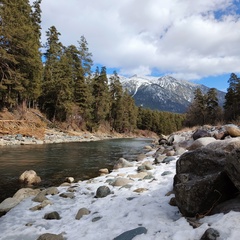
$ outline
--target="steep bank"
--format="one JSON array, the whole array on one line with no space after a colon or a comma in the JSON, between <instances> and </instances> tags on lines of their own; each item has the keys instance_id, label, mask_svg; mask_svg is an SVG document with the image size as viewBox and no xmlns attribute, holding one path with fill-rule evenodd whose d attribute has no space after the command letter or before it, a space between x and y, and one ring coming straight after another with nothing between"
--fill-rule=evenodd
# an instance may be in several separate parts
<instances>
[{"instance_id":1,"label":"steep bank","mask_svg":"<svg viewBox=\"0 0 240 240\"><path fill-rule=\"evenodd\" d=\"M148 131L137 130L131 133L122 134L112 131L105 127L101 127L98 131L93 133L86 131L81 130L78 125L67 123L68 122L63 123L53 124L46 119L38 110L34 109L28 109L23 112L19 110L11 112L5 109L0 114L0 145L14 145L37 144L53 143L72 142L95 141L106 139L117 138L142 137L153 138L157 139L158 137L155 133Z\"/></svg>"}]
</instances>

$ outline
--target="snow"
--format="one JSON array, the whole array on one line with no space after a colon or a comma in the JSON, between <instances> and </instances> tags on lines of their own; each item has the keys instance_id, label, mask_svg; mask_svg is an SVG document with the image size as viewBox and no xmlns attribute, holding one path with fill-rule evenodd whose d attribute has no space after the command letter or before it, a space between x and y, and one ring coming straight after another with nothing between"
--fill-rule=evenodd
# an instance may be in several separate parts
<instances>
[{"instance_id":1,"label":"snow","mask_svg":"<svg viewBox=\"0 0 240 240\"><path fill-rule=\"evenodd\" d=\"M175 172L176 159L167 164L154 165L154 169L149 171L153 174L154 179L144 180L133 178L134 182L130 188L122 187L114 187L108 184L107 180L112 179L119 176L126 177L130 174L136 174L136 169L143 162L134 162L134 167L122 168L114 171L107 175L98 177L90 180L71 184L71 186L75 186L75 198L72 199L59 197L59 194L66 192L69 187L65 186L58 187L60 193L52 196L47 195L47 198L53 203L38 211L31 211L30 208L40 204L32 201L31 197L24 200L4 216L0 218L0 240L35 240L41 235L45 233L59 234L62 233L65 238L69 240L87 239L88 240L111 240L118 236L124 232L141 226L147 228L147 233L136 236L133 240L162 240L166 239L179 240L199 240L205 231L210 227L219 231L220 235L219 240L231 240L240 239L240 213L236 212L231 212L227 214L218 214L200 219L201 226L197 228L193 228L183 216L179 212L178 208L169 205L169 201L175 195L171 194L165 195L172 190L173 180ZM107 186L111 189L112 193L104 198L94 198L98 186ZM60 214L61 220L46 220L43 218L45 214L56 211ZM92 212L88 215L84 215L79 221L74 218L80 208L87 208ZM142 161L155 161L153 160L152 153ZM142 187L145 191L138 193L133 191ZM163 176L162 173L166 171L171 171L171 174ZM91 221L97 217L101 218L97 221Z\"/></svg>"}]
</instances>

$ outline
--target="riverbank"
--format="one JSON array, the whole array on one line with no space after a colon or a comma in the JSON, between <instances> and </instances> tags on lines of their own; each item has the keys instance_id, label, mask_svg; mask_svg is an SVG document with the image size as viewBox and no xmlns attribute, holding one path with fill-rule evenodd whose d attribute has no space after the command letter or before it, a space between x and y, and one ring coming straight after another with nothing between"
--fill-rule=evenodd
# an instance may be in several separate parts
<instances>
[{"instance_id":1,"label":"riverbank","mask_svg":"<svg viewBox=\"0 0 240 240\"><path fill-rule=\"evenodd\" d=\"M37 240L48 239L61 240L65 239L70 240L82 239L95 240L131 240L155 240L159 239L188 240L211 239L202 237L206 230L213 231L214 239L223 240L234 240L240 238L240 229L238 224L240 217L239 212L230 211L226 214L221 213L199 218L184 218L178 208L174 199L173 186L173 181L176 171L176 163L179 157L187 150L172 148L167 145L153 147L144 155L137 157L136 161L130 162L122 160L116 163L113 171L104 175L89 180L64 184L56 188L49 188L33 193L34 196L27 197L0 219L1 240ZM197 139L194 143L191 137L194 132L190 131L181 134L175 135L173 141L177 141L178 145L189 144L196 147ZM222 143L215 139L217 145ZM24 189L25 193L31 190ZM200 144L208 144L209 142L202 143ZM208 138L202 140L210 140Z\"/></svg>"},{"instance_id":2,"label":"riverbank","mask_svg":"<svg viewBox=\"0 0 240 240\"><path fill-rule=\"evenodd\" d=\"M38 198L30 197L24 200L0 219L1 240L33 240L48 239L39 237L47 234L57 240L67 239L68 240L84 239L93 240L124 240L129 239L144 240L166 239L179 240L199 240L205 231L211 226L224 232L231 225L231 235L228 233L229 238L218 238L221 239L238 239L230 236L236 236L238 229L237 225L232 222L237 219L237 215L233 212L227 215L219 214L214 216L202 218L198 221L199 227L195 229L190 225L186 218L182 217L177 207L169 205L173 196L172 189L173 179L177 157L170 162L155 166L146 172L138 173L137 169L147 164L151 166L154 160L153 156L154 151L149 152L144 160L135 163L131 166L114 170L109 174L86 181L69 184L67 183L60 187L47 189L44 195L38 194ZM103 188L100 194L99 188Z\"/></svg>"},{"instance_id":3,"label":"riverbank","mask_svg":"<svg viewBox=\"0 0 240 240\"><path fill-rule=\"evenodd\" d=\"M124 133L122 134L112 131L107 127L102 126L98 131L93 133L86 131L81 130L79 127L73 124L67 125L67 123L58 124L59 126L54 128L47 127L53 124L46 119L38 110L34 109L28 109L22 114L18 111L10 112L6 110L1 112L0 113L0 146L13 145L23 145L46 144L56 143L73 142L82 142L97 141L106 139L121 138L126 138L143 137L157 139L158 135L150 131L137 130L131 133Z\"/></svg>"}]
</instances>

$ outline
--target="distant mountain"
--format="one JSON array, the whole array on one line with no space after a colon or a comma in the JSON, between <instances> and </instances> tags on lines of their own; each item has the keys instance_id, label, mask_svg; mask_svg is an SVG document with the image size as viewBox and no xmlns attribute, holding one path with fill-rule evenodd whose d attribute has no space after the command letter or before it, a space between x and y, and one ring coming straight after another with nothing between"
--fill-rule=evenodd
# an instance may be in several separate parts
<instances>
[{"instance_id":1,"label":"distant mountain","mask_svg":"<svg viewBox=\"0 0 240 240\"><path fill-rule=\"evenodd\" d=\"M120 76L120 80L124 88L128 90L133 97L137 106L140 106L154 110L166 111L178 113L184 113L192 101L194 97L194 91L198 88L200 88L204 94L208 92L209 88L203 85L192 83L187 81L179 80L169 76L159 77L140 77L136 75L129 78ZM218 94L219 103L222 107L225 100L225 93L217 90Z\"/></svg>"}]
</instances>

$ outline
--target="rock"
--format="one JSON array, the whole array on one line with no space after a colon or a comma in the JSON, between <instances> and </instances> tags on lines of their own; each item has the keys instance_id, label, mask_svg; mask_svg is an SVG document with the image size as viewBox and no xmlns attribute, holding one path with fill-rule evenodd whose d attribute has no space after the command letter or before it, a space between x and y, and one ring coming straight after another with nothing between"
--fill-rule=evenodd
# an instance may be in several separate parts
<instances>
[{"instance_id":1,"label":"rock","mask_svg":"<svg viewBox=\"0 0 240 240\"><path fill-rule=\"evenodd\" d=\"M162 162L163 163L168 163L174 160L175 160L177 159L173 156L167 156L169 157L165 157Z\"/></svg>"},{"instance_id":2,"label":"rock","mask_svg":"<svg viewBox=\"0 0 240 240\"><path fill-rule=\"evenodd\" d=\"M50 187L46 189L45 192L46 195L57 195L59 192L57 187Z\"/></svg>"},{"instance_id":3,"label":"rock","mask_svg":"<svg viewBox=\"0 0 240 240\"><path fill-rule=\"evenodd\" d=\"M126 160L127 159L121 158L120 158L114 166L113 169L116 169L129 167L133 167L133 164Z\"/></svg>"},{"instance_id":4,"label":"rock","mask_svg":"<svg viewBox=\"0 0 240 240\"><path fill-rule=\"evenodd\" d=\"M0 213L6 213L20 203L20 200L16 198L9 198L5 199L5 200L1 202L0 207Z\"/></svg>"},{"instance_id":5,"label":"rock","mask_svg":"<svg viewBox=\"0 0 240 240\"><path fill-rule=\"evenodd\" d=\"M125 232L118 236L113 239L114 240L131 240L138 235L145 234L147 233L147 229L144 227L140 227L133 229Z\"/></svg>"},{"instance_id":6,"label":"rock","mask_svg":"<svg viewBox=\"0 0 240 240\"><path fill-rule=\"evenodd\" d=\"M149 190L146 188L138 188L136 189L132 192L141 193Z\"/></svg>"},{"instance_id":7,"label":"rock","mask_svg":"<svg viewBox=\"0 0 240 240\"><path fill-rule=\"evenodd\" d=\"M186 149L182 147L176 147L175 154L173 155L177 156L182 155L185 151L186 153Z\"/></svg>"},{"instance_id":8,"label":"rock","mask_svg":"<svg viewBox=\"0 0 240 240\"><path fill-rule=\"evenodd\" d=\"M197 149L197 150L184 153L177 162L176 167L176 174L174 178L174 190L177 204L180 211L184 216L190 217L194 217L197 215L203 215L208 214L213 207L222 202L231 199L236 193L238 191L227 175L224 170L226 163L227 153L222 151L216 151L208 149Z\"/></svg>"},{"instance_id":9,"label":"rock","mask_svg":"<svg viewBox=\"0 0 240 240\"><path fill-rule=\"evenodd\" d=\"M36 239L39 240L64 240L64 236L63 238L62 234L56 235L57 234L46 233L44 234L43 234Z\"/></svg>"},{"instance_id":10,"label":"rock","mask_svg":"<svg viewBox=\"0 0 240 240\"><path fill-rule=\"evenodd\" d=\"M172 172L170 171L165 171L160 175L163 176L164 176L172 174Z\"/></svg>"},{"instance_id":11,"label":"rock","mask_svg":"<svg viewBox=\"0 0 240 240\"><path fill-rule=\"evenodd\" d=\"M203 148L210 149L217 151L222 150L227 152L231 152L235 149L236 149L240 148L240 138L232 138L228 139L222 140L217 140L211 143L210 143Z\"/></svg>"},{"instance_id":12,"label":"rock","mask_svg":"<svg viewBox=\"0 0 240 240\"><path fill-rule=\"evenodd\" d=\"M103 198L109 195L110 193L111 195L111 192L109 188L110 187L105 186L101 186L97 189L96 193L96 197L99 198Z\"/></svg>"},{"instance_id":13,"label":"rock","mask_svg":"<svg viewBox=\"0 0 240 240\"><path fill-rule=\"evenodd\" d=\"M204 138L200 138L194 141L192 145L189 148L188 146L188 150L194 150L202 147L208 145L208 144L213 142L217 140L216 139L212 137L202 137Z\"/></svg>"},{"instance_id":14,"label":"rock","mask_svg":"<svg viewBox=\"0 0 240 240\"><path fill-rule=\"evenodd\" d=\"M109 170L106 168L102 169L99 169L99 171L100 175L104 175L109 174Z\"/></svg>"},{"instance_id":15,"label":"rock","mask_svg":"<svg viewBox=\"0 0 240 240\"><path fill-rule=\"evenodd\" d=\"M240 128L237 126L233 124L228 124L230 125L225 125L224 127L229 135L232 137L239 137L240 135Z\"/></svg>"},{"instance_id":16,"label":"rock","mask_svg":"<svg viewBox=\"0 0 240 240\"><path fill-rule=\"evenodd\" d=\"M89 215L90 213L90 211L86 208L83 208L79 209L79 210L75 218L77 220L81 219L84 215Z\"/></svg>"},{"instance_id":17,"label":"rock","mask_svg":"<svg viewBox=\"0 0 240 240\"><path fill-rule=\"evenodd\" d=\"M92 222L96 222L100 220L102 217L96 217L92 219Z\"/></svg>"},{"instance_id":18,"label":"rock","mask_svg":"<svg viewBox=\"0 0 240 240\"><path fill-rule=\"evenodd\" d=\"M126 185L130 183L133 183L133 181L129 179L125 178L119 178L121 177L115 179L115 181L110 185L115 186L122 186Z\"/></svg>"},{"instance_id":19,"label":"rock","mask_svg":"<svg viewBox=\"0 0 240 240\"><path fill-rule=\"evenodd\" d=\"M202 129L198 129L193 133L192 137L194 140L205 137L210 137L210 133L206 130Z\"/></svg>"},{"instance_id":20,"label":"rock","mask_svg":"<svg viewBox=\"0 0 240 240\"><path fill-rule=\"evenodd\" d=\"M47 200L49 199L45 196L46 192L44 191L41 192L36 195L38 196L35 196L32 200L32 201L37 202L42 202L46 200Z\"/></svg>"},{"instance_id":21,"label":"rock","mask_svg":"<svg viewBox=\"0 0 240 240\"><path fill-rule=\"evenodd\" d=\"M74 178L72 177L66 177L65 180L65 182L72 183L74 182Z\"/></svg>"},{"instance_id":22,"label":"rock","mask_svg":"<svg viewBox=\"0 0 240 240\"><path fill-rule=\"evenodd\" d=\"M54 212L48 213L47 212L44 216L44 219L49 220L57 220L61 219L59 213L55 211Z\"/></svg>"},{"instance_id":23,"label":"rock","mask_svg":"<svg viewBox=\"0 0 240 240\"><path fill-rule=\"evenodd\" d=\"M169 202L169 205L172 206L177 206L176 200L175 197L172 197Z\"/></svg>"},{"instance_id":24,"label":"rock","mask_svg":"<svg viewBox=\"0 0 240 240\"><path fill-rule=\"evenodd\" d=\"M223 214L225 214L231 211L240 212L240 197L238 194L238 197L229 200L221 203L212 209L211 214L225 213Z\"/></svg>"},{"instance_id":25,"label":"rock","mask_svg":"<svg viewBox=\"0 0 240 240\"><path fill-rule=\"evenodd\" d=\"M133 174L128 175L129 178L137 178L142 179L148 175L148 173L146 172L139 172L141 173Z\"/></svg>"},{"instance_id":26,"label":"rock","mask_svg":"<svg viewBox=\"0 0 240 240\"><path fill-rule=\"evenodd\" d=\"M166 156L174 156L175 155L175 151L174 150L170 150L166 152Z\"/></svg>"},{"instance_id":27,"label":"rock","mask_svg":"<svg viewBox=\"0 0 240 240\"><path fill-rule=\"evenodd\" d=\"M66 193L61 193L59 196L63 198L68 198L73 199L75 196L73 192L64 192Z\"/></svg>"},{"instance_id":28,"label":"rock","mask_svg":"<svg viewBox=\"0 0 240 240\"><path fill-rule=\"evenodd\" d=\"M25 171L25 172L21 174L19 178L20 182L31 185L33 184L37 184L41 182L41 179L34 170L29 170Z\"/></svg>"},{"instance_id":29,"label":"rock","mask_svg":"<svg viewBox=\"0 0 240 240\"><path fill-rule=\"evenodd\" d=\"M40 191L40 189L24 188L22 188L16 192L13 196L13 198L16 198L20 200L21 201L26 198L33 196L36 196Z\"/></svg>"},{"instance_id":30,"label":"rock","mask_svg":"<svg viewBox=\"0 0 240 240\"><path fill-rule=\"evenodd\" d=\"M48 205L52 205L52 202L49 200L44 200L42 203L29 209L29 210L34 211L40 210L47 206Z\"/></svg>"},{"instance_id":31,"label":"rock","mask_svg":"<svg viewBox=\"0 0 240 240\"><path fill-rule=\"evenodd\" d=\"M154 163L154 164L158 164L163 162L163 161L166 157L166 155L159 155L155 158Z\"/></svg>"},{"instance_id":32,"label":"rock","mask_svg":"<svg viewBox=\"0 0 240 240\"><path fill-rule=\"evenodd\" d=\"M200 240L217 240L217 239L220 235L218 231L212 228L208 228L203 235Z\"/></svg>"},{"instance_id":33,"label":"rock","mask_svg":"<svg viewBox=\"0 0 240 240\"><path fill-rule=\"evenodd\" d=\"M146 157L146 155L145 154L141 154L137 156L137 161L141 161L145 159Z\"/></svg>"},{"instance_id":34,"label":"rock","mask_svg":"<svg viewBox=\"0 0 240 240\"><path fill-rule=\"evenodd\" d=\"M228 155L226 167L225 167L227 174L233 183L240 192L240 149L235 149L235 150L231 152L232 153Z\"/></svg>"},{"instance_id":35,"label":"rock","mask_svg":"<svg viewBox=\"0 0 240 240\"><path fill-rule=\"evenodd\" d=\"M23 188L16 192L12 198L8 198L1 202L0 205L0 215L4 214L20 203L22 200L28 197L37 195L40 191L39 189Z\"/></svg>"}]
</instances>

